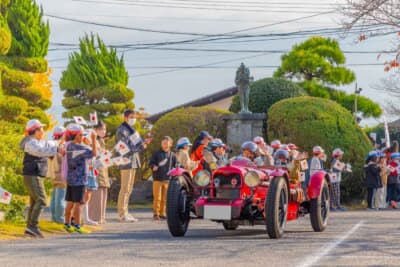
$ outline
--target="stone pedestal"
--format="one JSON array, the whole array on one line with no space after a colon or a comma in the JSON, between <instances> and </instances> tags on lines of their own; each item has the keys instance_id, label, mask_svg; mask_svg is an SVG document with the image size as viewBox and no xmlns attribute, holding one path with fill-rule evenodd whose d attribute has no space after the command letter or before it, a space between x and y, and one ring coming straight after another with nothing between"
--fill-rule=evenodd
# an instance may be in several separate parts
<instances>
[{"instance_id":1,"label":"stone pedestal","mask_svg":"<svg viewBox=\"0 0 400 267\"><path fill-rule=\"evenodd\" d=\"M258 113L242 114L231 114L224 117L227 127L227 144L233 147L237 147L241 145L244 141L252 141L255 136L265 136L264 127L264 123L266 119L266 114L262 113Z\"/></svg>"}]
</instances>

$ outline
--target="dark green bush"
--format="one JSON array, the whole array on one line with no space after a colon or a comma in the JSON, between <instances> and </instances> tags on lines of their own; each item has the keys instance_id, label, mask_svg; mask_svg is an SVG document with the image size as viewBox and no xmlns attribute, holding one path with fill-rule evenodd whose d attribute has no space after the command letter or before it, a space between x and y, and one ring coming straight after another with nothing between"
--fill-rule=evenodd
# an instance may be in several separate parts
<instances>
[{"instance_id":1,"label":"dark green bush","mask_svg":"<svg viewBox=\"0 0 400 267\"><path fill-rule=\"evenodd\" d=\"M341 148L345 152L343 161L351 163L353 167L353 174L345 176L342 183L343 187L342 195L343 199L348 200L361 197L363 191L364 173L363 166L365 163L365 156L372 147L371 143L366 135L354 121L352 114L335 102L330 100L312 97L300 97L283 100L273 105L268 112L268 135L270 139L279 138L283 143L292 142L298 145L302 150L311 151L313 146L318 145L322 146L327 152L329 157L332 150L337 147ZM329 158L327 164L331 161Z\"/></svg>"},{"instance_id":2,"label":"dark green bush","mask_svg":"<svg viewBox=\"0 0 400 267\"><path fill-rule=\"evenodd\" d=\"M298 96L305 95L305 93L301 87L297 84L293 82L282 79L268 78L263 78L265 79L258 80L251 84L250 88L249 109L254 113L266 113L270 106L276 102L286 98L294 97ZM235 96L230 107L230 111L236 113L240 111L240 104L239 97Z\"/></svg>"}]
</instances>

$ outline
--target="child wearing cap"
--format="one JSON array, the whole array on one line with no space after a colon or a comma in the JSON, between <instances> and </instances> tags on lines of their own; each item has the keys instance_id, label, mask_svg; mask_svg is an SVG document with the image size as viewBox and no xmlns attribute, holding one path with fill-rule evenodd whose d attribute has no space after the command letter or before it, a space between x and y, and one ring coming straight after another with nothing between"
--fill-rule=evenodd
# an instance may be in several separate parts
<instances>
[{"instance_id":1,"label":"child wearing cap","mask_svg":"<svg viewBox=\"0 0 400 267\"><path fill-rule=\"evenodd\" d=\"M344 169L340 169L339 165L344 164L341 162L344 152L339 148L337 148L333 150L332 155L332 159L330 169L333 176L331 180L331 185L330 190L331 196L330 203L330 207L331 211L345 211L346 209L340 205L340 184L342 176L342 173Z\"/></svg>"},{"instance_id":2,"label":"child wearing cap","mask_svg":"<svg viewBox=\"0 0 400 267\"><path fill-rule=\"evenodd\" d=\"M187 137L183 137L178 140L176 147L177 151L176 155L177 161L184 169L188 171L190 175L192 175L192 171L196 169L198 167L199 163L198 161L194 161L190 158L189 154L190 148L192 145L190 141Z\"/></svg>"},{"instance_id":3,"label":"child wearing cap","mask_svg":"<svg viewBox=\"0 0 400 267\"><path fill-rule=\"evenodd\" d=\"M44 177L46 176L48 168L48 158L57 156L57 153L64 154L65 150L58 145L58 142L54 141L49 141L43 140L45 132L43 128L45 125L38 120L34 119L33 120L29 120L26 126L26 137L20 142L20 148L24 151L23 168L24 183L27 188L30 198L30 205L27 220L27 227L25 231L25 234L35 237L43 238L44 237L38 227L39 222L39 218L46 204L46 195L44 183Z\"/></svg>"},{"instance_id":4,"label":"child wearing cap","mask_svg":"<svg viewBox=\"0 0 400 267\"><path fill-rule=\"evenodd\" d=\"M378 188L382 187L381 180L380 176L381 170L378 164L378 159L379 161L378 155L376 151L371 151L368 155L366 160L367 164L365 167L366 177L366 183L368 192L367 197L368 210L371 210L376 208L374 204L374 200L377 188Z\"/></svg>"},{"instance_id":5,"label":"child wearing cap","mask_svg":"<svg viewBox=\"0 0 400 267\"><path fill-rule=\"evenodd\" d=\"M67 165L67 188L66 197L67 205L65 211L65 229L69 232L87 233L88 231L80 227L82 209L85 199L86 189L88 182L86 171L87 169L87 159L91 159L97 155L96 134L93 130L91 136L91 150L82 144L84 128L77 124L72 123L67 126L66 136L68 141L71 141L66 145L67 157L66 155ZM72 225L71 219L73 215L74 221L74 225Z\"/></svg>"},{"instance_id":6,"label":"child wearing cap","mask_svg":"<svg viewBox=\"0 0 400 267\"><path fill-rule=\"evenodd\" d=\"M398 170L400 166L400 153L395 152L391 154L390 158L389 167L391 171L388 177L387 186L387 202L389 203L389 207L397 209L398 208L397 201L397 194L396 190L399 183L400 183Z\"/></svg>"},{"instance_id":7,"label":"child wearing cap","mask_svg":"<svg viewBox=\"0 0 400 267\"><path fill-rule=\"evenodd\" d=\"M64 217L65 205L66 182L62 175L61 169L63 156L59 154L55 156L48 159L48 170L47 177L51 178L52 183L53 187L51 197L50 208L52 221L63 224L65 219ZM53 131L53 139L63 145L65 140L64 141L65 128L61 126L56 126Z\"/></svg>"}]
</instances>

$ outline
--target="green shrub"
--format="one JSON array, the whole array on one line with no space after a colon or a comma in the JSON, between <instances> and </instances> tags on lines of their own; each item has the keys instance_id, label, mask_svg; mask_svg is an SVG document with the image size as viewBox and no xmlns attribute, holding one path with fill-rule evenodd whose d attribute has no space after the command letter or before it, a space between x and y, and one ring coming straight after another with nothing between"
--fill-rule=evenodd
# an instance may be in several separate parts
<instances>
[{"instance_id":1,"label":"green shrub","mask_svg":"<svg viewBox=\"0 0 400 267\"><path fill-rule=\"evenodd\" d=\"M313 146L318 145L322 146L327 152L329 157L331 151L337 147L341 148L344 152L344 161L350 163L353 167L353 173L350 175L345 175L342 182L343 188L342 195L343 199L348 200L354 198L360 198L363 192L364 172L363 167L365 159L365 155L372 149L372 145L367 136L355 122L351 113L333 101L325 99L312 97L300 97L283 100L273 105L268 112L268 135L270 139L279 138L283 143L291 142L295 143L302 149L306 151L311 151ZM327 163L329 164L330 158Z\"/></svg>"},{"instance_id":2,"label":"green shrub","mask_svg":"<svg viewBox=\"0 0 400 267\"><path fill-rule=\"evenodd\" d=\"M37 119L41 121L43 123L47 125L50 125L50 121L48 116L45 111L38 107L30 106L29 106L26 111L22 115L28 119Z\"/></svg>"},{"instance_id":3,"label":"green shrub","mask_svg":"<svg viewBox=\"0 0 400 267\"><path fill-rule=\"evenodd\" d=\"M48 63L46 59L44 58L31 58L16 56L1 56L0 54L0 62L4 62L9 68L16 68L25 71L35 73L43 73L47 71L48 67Z\"/></svg>"},{"instance_id":4,"label":"green shrub","mask_svg":"<svg viewBox=\"0 0 400 267\"><path fill-rule=\"evenodd\" d=\"M0 55L6 55L9 50L11 46L11 33L8 27L8 25L6 19L0 14Z\"/></svg>"},{"instance_id":5,"label":"green shrub","mask_svg":"<svg viewBox=\"0 0 400 267\"><path fill-rule=\"evenodd\" d=\"M5 214L4 221L10 223L21 223L25 221L23 212L24 212L26 205L24 199L21 198L17 196L13 196L11 201L9 205L0 204L0 208L5 211Z\"/></svg>"},{"instance_id":6,"label":"green shrub","mask_svg":"<svg viewBox=\"0 0 400 267\"><path fill-rule=\"evenodd\" d=\"M3 98L0 100L0 119L13 121L17 117L27 110L28 106L28 104L24 99L17 97L12 96L8 96Z\"/></svg>"},{"instance_id":7,"label":"green shrub","mask_svg":"<svg viewBox=\"0 0 400 267\"><path fill-rule=\"evenodd\" d=\"M250 89L249 108L253 113L266 113L270 106L276 102L286 98L289 98L298 96L305 95L304 90L297 84L293 82L281 79L269 78L266 78L256 81L250 85ZM240 111L240 104L239 97L235 96L232 101L232 103L229 110L236 113Z\"/></svg>"},{"instance_id":8,"label":"green shrub","mask_svg":"<svg viewBox=\"0 0 400 267\"><path fill-rule=\"evenodd\" d=\"M9 68L4 70L2 77L2 85L4 90L9 94L14 95L18 95L19 93L19 89L22 88L28 87L32 85L33 81L32 77L29 76L28 73L21 71L10 69Z\"/></svg>"}]
</instances>

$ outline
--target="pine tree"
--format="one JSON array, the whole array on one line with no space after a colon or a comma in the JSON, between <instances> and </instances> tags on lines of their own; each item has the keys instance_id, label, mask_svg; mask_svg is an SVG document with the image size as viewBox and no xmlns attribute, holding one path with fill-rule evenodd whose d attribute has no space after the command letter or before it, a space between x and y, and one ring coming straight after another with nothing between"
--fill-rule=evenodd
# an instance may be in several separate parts
<instances>
[{"instance_id":1,"label":"pine tree","mask_svg":"<svg viewBox=\"0 0 400 267\"><path fill-rule=\"evenodd\" d=\"M132 100L134 96L133 90L127 88L128 80L128 74L124 65L123 56L118 57L116 50L112 48L107 48L103 41L98 36L92 35L86 35L80 39L80 51L72 53L69 58L69 63L60 80L60 87L64 92L63 106L67 109L63 114L63 118L71 118L74 116L81 116L88 117L90 112L96 111L99 117L107 122L112 130L121 120L121 113L125 109L134 107Z\"/></svg>"},{"instance_id":2,"label":"pine tree","mask_svg":"<svg viewBox=\"0 0 400 267\"><path fill-rule=\"evenodd\" d=\"M43 12L42 7L39 7L34 0L12 0L7 15L8 24L12 34L12 43L8 55L12 56L35 57L43 57L47 55L49 40L49 23L43 21Z\"/></svg>"}]
</instances>

